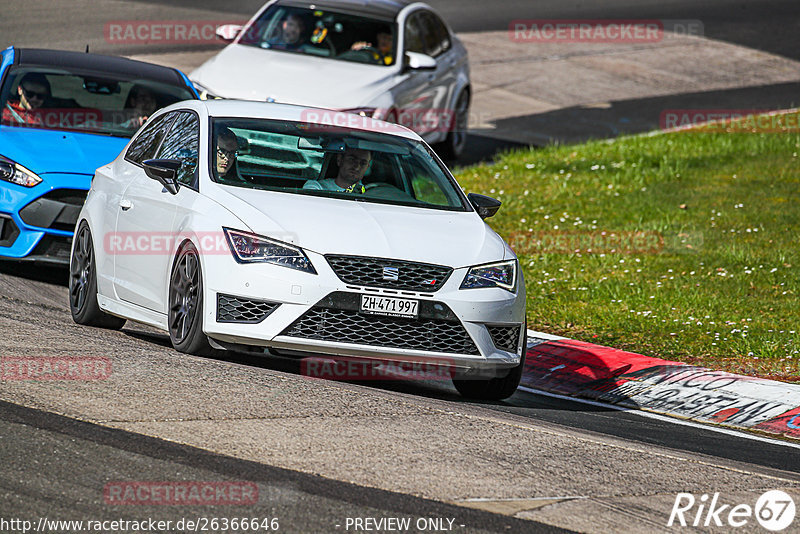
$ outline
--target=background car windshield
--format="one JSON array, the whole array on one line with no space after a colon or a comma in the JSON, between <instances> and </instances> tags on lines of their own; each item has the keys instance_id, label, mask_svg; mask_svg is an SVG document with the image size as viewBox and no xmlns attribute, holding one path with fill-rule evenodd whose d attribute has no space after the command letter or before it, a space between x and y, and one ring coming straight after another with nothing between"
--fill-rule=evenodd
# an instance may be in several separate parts
<instances>
[{"instance_id":1,"label":"background car windshield","mask_svg":"<svg viewBox=\"0 0 800 534\"><path fill-rule=\"evenodd\" d=\"M67 130L127 137L131 137L148 117L158 109L178 101L194 98L188 88L139 79L125 78L104 73L93 73L55 69L29 68L16 68L9 73L0 92L0 101L2 105L1 125L60 130Z\"/></svg>"},{"instance_id":2,"label":"background car windshield","mask_svg":"<svg viewBox=\"0 0 800 534\"><path fill-rule=\"evenodd\" d=\"M269 8L251 25L243 32L239 44L289 52L300 53L348 61L380 65L393 65L395 60L396 33L393 21L380 20L349 14L277 5Z\"/></svg>"},{"instance_id":3,"label":"background car windshield","mask_svg":"<svg viewBox=\"0 0 800 534\"><path fill-rule=\"evenodd\" d=\"M387 134L313 124L255 119L212 119L211 167L214 180L225 185L351 200L459 211L468 210L458 185L421 142ZM355 157L363 177L350 192L334 183L340 172L340 166L348 156Z\"/></svg>"}]
</instances>

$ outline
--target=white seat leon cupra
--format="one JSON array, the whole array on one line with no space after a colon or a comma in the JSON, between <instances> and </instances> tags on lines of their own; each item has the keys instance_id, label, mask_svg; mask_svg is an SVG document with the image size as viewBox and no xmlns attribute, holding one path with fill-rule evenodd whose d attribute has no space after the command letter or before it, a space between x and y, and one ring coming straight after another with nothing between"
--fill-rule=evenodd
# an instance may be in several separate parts
<instances>
[{"instance_id":1,"label":"white seat leon cupra","mask_svg":"<svg viewBox=\"0 0 800 534\"><path fill-rule=\"evenodd\" d=\"M166 330L176 350L199 355L214 350L242 350L303 356L342 357L374 362L426 362L450 368L454 385L465 397L503 399L514 393L521 376L525 350L525 285L515 252L483 221L500 207L500 202L478 194L465 195L447 168L419 135L404 127L348 113L280 104L216 100L179 102L156 113L114 161L98 169L79 217L71 258L69 297L73 319L80 324L119 328L129 319Z\"/></svg>"}]
</instances>

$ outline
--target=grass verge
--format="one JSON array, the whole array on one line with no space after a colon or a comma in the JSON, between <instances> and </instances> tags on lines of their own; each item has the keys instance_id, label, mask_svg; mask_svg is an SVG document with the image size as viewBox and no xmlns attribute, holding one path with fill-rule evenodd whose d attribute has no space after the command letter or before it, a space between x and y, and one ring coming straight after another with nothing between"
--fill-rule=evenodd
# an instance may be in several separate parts
<instances>
[{"instance_id":1,"label":"grass verge","mask_svg":"<svg viewBox=\"0 0 800 534\"><path fill-rule=\"evenodd\" d=\"M800 265L800 135L795 114L770 119L771 130L764 134L756 121L717 125L684 131L511 152L500 155L494 164L456 169L456 176L464 189L502 199L503 207L489 223L516 249L526 279L528 328L653 356L743 374L800 382L800 301L798 297L798 269Z\"/></svg>"}]
</instances>

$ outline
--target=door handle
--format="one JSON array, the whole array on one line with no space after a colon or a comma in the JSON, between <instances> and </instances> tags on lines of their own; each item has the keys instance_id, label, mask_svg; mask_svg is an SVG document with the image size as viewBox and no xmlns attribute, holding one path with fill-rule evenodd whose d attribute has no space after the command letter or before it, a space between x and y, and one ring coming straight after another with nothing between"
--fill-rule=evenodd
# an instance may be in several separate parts
<instances>
[{"instance_id":1,"label":"door handle","mask_svg":"<svg viewBox=\"0 0 800 534\"><path fill-rule=\"evenodd\" d=\"M120 208L124 211L126 211L133 207L133 206L132 202L128 199L121 199L119 203Z\"/></svg>"}]
</instances>

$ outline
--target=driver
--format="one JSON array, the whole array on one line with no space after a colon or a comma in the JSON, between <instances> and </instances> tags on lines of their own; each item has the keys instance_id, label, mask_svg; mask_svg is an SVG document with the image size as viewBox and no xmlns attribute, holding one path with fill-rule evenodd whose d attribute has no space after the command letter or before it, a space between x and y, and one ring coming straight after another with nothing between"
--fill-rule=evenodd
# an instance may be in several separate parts
<instances>
[{"instance_id":1,"label":"driver","mask_svg":"<svg viewBox=\"0 0 800 534\"><path fill-rule=\"evenodd\" d=\"M309 189L364 194L365 188L361 181L370 166L372 158L370 151L356 148L346 148L344 152L336 156L339 171L336 178L330 178L319 180L309 180L304 184L303 189Z\"/></svg>"},{"instance_id":2,"label":"driver","mask_svg":"<svg viewBox=\"0 0 800 534\"><path fill-rule=\"evenodd\" d=\"M158 109L158 102L156 97L152 91L144 85L136 84L131 89L128 95L125 105L125 109L130 111L133 117L123 123L123 127L138 128L144 124L152 113Z\"/></svg>"},{"instance_id":3,"label":"driver","mask_svg":"<svg viewBox=\"0 0 800 534\"><path fill-rule=\"evenodd\" d=\"M370 49L374 60L378 63L389 65L393 63L392 51L393 45L393 37L391 28L388 26L381 26L376 33L376 41L377 45L373 45L372 43L363 41L356 42L351 46L351 50L355 50Z\"/></svg>"},{"instance_id":4,"label":"driver","mask_svg":"<svg viewBox=\"0 0 800 534\"><path fill-rule=\"evenodd\" d=\"M35 110L45 107L45 103L51 98L51 85L43 73L29 73L24 75L18 84L17 91L19 98L18 102L7 101L2 114L2 122L5 124L34 124L38 121Z\"/></svg>"}]
</instances>

